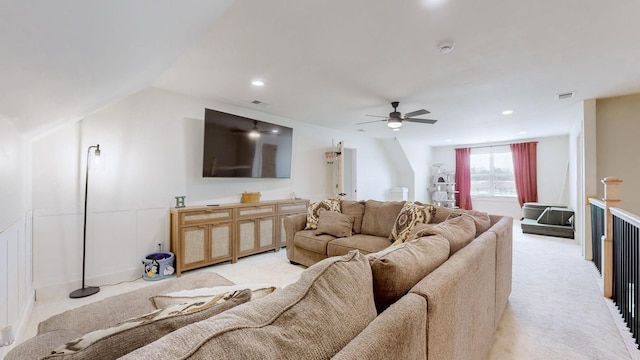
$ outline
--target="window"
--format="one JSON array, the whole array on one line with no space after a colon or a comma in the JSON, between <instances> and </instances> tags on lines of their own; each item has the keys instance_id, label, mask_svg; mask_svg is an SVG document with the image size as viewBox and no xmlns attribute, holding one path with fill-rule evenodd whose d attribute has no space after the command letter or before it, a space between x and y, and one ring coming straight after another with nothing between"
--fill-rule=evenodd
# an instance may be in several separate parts
<instances>
[{"instance_id":1,"label":"window","mask_svg":"<svg viewBox=\"0 0 640 360\"><path fill-rule=\"evenodd\" d=\"M515 185L512 156L509 146L496 146L485 148L475 148L471 150L470 160L471 184L471 196L517 196Z\"/></svg>"}]
</instances>

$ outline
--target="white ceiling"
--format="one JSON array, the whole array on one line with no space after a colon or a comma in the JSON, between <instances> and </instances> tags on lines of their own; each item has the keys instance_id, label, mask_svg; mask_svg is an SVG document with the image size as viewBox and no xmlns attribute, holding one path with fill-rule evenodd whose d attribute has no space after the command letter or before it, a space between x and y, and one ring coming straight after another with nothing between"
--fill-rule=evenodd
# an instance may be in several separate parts
<instances>
[{"instance_id":1,"label":"white ceiling","mask_svg":"<svg viewBox=\"0 0 640 360\"><path fill-rule=\"evenodd\" d=\"M362 128L367 136L422 139L432 145L506 141L568 133L581 100L640 93L640 2L633 0L497 1L448 0L250 1L169 0L61 1L11 0L0 4L0 115L16 124L17 128L26 133L36 132L61 122L73 120L150 85L198 97L212 99L301 121L354 132ZM365 114L386 115L391 111L390 101L400 101L399 111L408 112L424 108L433 112L426 117L440 120L434 125L407 123L395 134L381 122L359 125L355 123L373 120ZM447 40L455 42L454 50L447 54L438 53L438 44ZM574 99L556 100L556 94L577 91ZM258 89L249 83L254 79L262 79L266 85ZM511 116L500 115L506 109L515 111ZM253 99L267 104L253 105Z\"/></svg>"}]
</instances>

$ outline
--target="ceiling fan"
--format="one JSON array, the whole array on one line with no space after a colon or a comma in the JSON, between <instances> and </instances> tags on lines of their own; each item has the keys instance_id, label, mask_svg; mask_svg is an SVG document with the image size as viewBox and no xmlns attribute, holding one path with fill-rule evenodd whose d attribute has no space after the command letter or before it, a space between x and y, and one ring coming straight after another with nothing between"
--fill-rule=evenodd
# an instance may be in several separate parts
<instances>
[{"instance_id":1,"label":"ceiling fan","mask_svg":"<svg viewBox=\"0 0 640 360\"><path fill-rule=\"evenodd\" d=\"M423 109L418 110L404 114L404 115L396 110L399 104L398 100L391 103L394 110L388 116L368 115L365 116L382 117L386 119L381 120L377 120L357 123L357 125L375 122L380 121L387 121L387 126L395 130L401 128L403 121L418 123L429 124L433 124L437 122L437 120L429 119L423 119L415 118L415 116L425 115L430 113L430 111Z\"/></svg>"}]
</instances>

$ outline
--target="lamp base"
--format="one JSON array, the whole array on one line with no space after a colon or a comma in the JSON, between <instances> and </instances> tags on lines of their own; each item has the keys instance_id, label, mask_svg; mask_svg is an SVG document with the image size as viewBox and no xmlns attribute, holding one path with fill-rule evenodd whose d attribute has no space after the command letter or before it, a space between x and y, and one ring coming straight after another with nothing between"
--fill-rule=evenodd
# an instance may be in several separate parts
<instances>
[{"instance_id":1,"label":"lamp base","mask_svg":"<svg viewBox=\"0 0 640 360\"><path fill-rule=\"evenodd\" d=\"M97 287L93 287L89 286L90 287L85 287L74 291L69 294L70 299L71 298L81 298L93 295L99 292L101 288Z\"/></svg>"}]
</instances>

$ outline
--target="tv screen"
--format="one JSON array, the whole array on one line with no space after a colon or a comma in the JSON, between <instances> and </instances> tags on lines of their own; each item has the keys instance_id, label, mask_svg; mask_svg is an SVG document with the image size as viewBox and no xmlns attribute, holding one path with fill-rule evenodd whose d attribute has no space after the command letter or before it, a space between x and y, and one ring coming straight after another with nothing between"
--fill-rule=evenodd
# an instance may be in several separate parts
<instances>
[{"instance_id":1,"label":"tv screen","mask_svg":"<svg viewBox=\"0 0 640 360\"><path fill-rule=\"evenodd\" d=\"M293 129L283 126L205 108L204 127L203 177L273 178L290 178L291 174L292 142Z\"/></svg>"}]
</instances>

